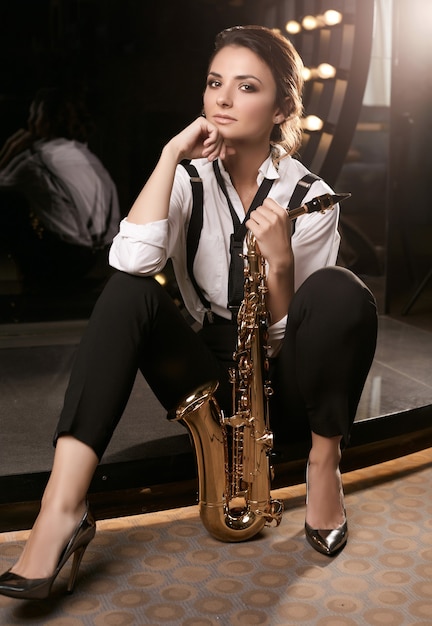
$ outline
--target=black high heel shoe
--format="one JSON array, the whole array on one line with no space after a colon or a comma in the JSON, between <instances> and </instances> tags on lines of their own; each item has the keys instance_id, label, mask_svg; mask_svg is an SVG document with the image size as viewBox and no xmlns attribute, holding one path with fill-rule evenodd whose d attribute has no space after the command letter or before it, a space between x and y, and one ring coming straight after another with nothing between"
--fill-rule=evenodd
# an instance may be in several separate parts
<instances>
[{"instance_id":1,"label":"black high heel shoe","mask_svg":"<svg viewBox=\"0 0 432 626\"><path fill-rule=\"evenodd\" d=\"M305 535L308 542L315 550L327 556L334 556L343 549L347 542L348 536L348 527L345 508L344 509L344 521L335 529L313 529L305 520ZM306 477L306 505L308 501L308 468L307 466ZM341 496L343 499L342 489L341 487Z\"/></svg>"},{"instance_id":2,"label":"black high heel shoe","mask_svg":"<svg viewBox=\"0 0 432 626\"><path fill-rule=\"evenodd\" d=\"M36 579L28 579L13 573L9 570L0 576L0 594L9 597L23 599L46 599L50 594L51 588L54 581L61 570L72 554L74 558L67 587L67 592L72 594L82 558L89 543L94 538L96 529L94 519L87 505L86 511L68 543L61 554L56 568L52 576L46 578Z\"/></svg>"}]
</instances>

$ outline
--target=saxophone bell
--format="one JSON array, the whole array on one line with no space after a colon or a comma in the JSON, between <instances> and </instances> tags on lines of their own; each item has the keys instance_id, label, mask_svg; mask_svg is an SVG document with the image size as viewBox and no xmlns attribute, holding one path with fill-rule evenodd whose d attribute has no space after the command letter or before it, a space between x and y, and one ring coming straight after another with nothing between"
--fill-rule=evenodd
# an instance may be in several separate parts
<instances>
[{"instance_id":1,"label":"saxophone bell","mask_svg":"<svg viewBox=\"0 0 432 626\"><path fill-rule=\"evenodd\" d=\"M174 414L169 416L170 421L179 421L185 425L193 441L197 464L199 484L199 511L202 523L210 534L215 538L227 542L240 542L251 538L272 522L280 523L282 507L260 495L259 491L263 491L261 483L258 488L251 488L250 477L232 488L234 474L244 473L238 465L233 467L228 455L231 445L227 438L238 436L244 425L241 418L224 418L214 395L218 386L217 381L212 381L195 390L177 408ZM263 452L262 456L266 455L267 443L264 439L261 446Z\"/></svg>"}]
</instances>

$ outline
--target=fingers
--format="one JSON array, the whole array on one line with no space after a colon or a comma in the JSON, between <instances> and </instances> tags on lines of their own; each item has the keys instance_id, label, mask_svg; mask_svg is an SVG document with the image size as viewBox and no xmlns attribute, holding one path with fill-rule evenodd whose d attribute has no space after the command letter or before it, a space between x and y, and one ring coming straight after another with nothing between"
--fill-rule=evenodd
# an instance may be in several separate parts
<instances>
[{"instance_id":1,"label":"fingers","mask_svg":"<svg viewBox=\"0 0 432 626\"><path fill-rule=\"evenodd\" d=\"M202 156L210 161L212 161L219 157L223 159L226 155L226 150L223 138L215 127L209 129L208 137L204 140L203 145Z\"/></svg>"},{"instance_id":2,"label":"fingers","mask_svg":"<svg viewBox=\"0 0 432 626\"><path fill-rule=\"evenodd\" d=\"M285 209L272 199L267 198L260 207L251 213L250 218L246 223L247 228L253 233L257 240L261 252L270 265L283 264L290 258L291 250L291 230L289 218Z\"/></svg>"},{"instance_id":3,"label":"fingers","mask_svg":"<svg viewBox=\"0 0 432 626\"><path fill-rule=\"evenodd\" d=\"M207 158L210 162L219 157L223 159L229 154L234 154L235 150L227 146L223 137L218 128L209 122L205 118L199 117L170 141L175 150L178 154L180 159L185 158L191 159L196 158Z\"/></svg>"},{"instance_id":4,"label":"fingers","mask_svg":"<svg viewBox=\"0 0 432 626\"><path fill-rule=\"evenodd\" d=\"M207 122L206 123L206 128L208 135L203 143L202 157L206 158L210 161L214 161L217 157L224 159L229 154L234 154L234 150L229 148L225 143L224 137L223 137L218 128Z\"/></svg>"},{"instance_id":5,"label":"fingers","mask_svg":"<svg viewBox=\"0 0 432 626\"><path fill-rule=\"evenodd\" d=\"M284 208L271 198L266 198L261 206L251 213L250 218L252 227L260 227L260 231L267 228L272 228L279 224L285 228L288 220L289 220L287 212Z\"/></svg>"}]
</instances>

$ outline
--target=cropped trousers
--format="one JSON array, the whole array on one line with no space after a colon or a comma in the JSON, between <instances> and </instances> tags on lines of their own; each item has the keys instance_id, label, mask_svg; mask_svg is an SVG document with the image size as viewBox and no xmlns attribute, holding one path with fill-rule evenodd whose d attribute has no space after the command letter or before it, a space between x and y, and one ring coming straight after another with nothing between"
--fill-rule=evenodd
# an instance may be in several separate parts
<instances>
[{"instance_id":1,"label":"cropped trousers","mask_svg":"<svg viewBox=\"0 0 432 626\"><path fill-rule=\"evenodd\" d=\"M191 392L201 385L213 380L220 381L216 395L220 405L228 415L232 412L232 392L228 377L237 336L236 326L230 323L205 325L198 333L192 329L166 291L152 278L134 276L119 271L111 277L97 302L77 351L54 439L54 445L60 435L69 434L90 446L100 460L124 411L139 369L162 406L170 412ZM375 352L377 329L377 315L374 297L361 280L344 268L331 267L318 270L306 280L293 297L289 311L285 337L277 356L271 360L271 377L274 389L270 414L276 441L292 440L314 432L325 437L342 436L345 445L348 441L358 404ZM143 405L143 418L151 429L152 415L146 415Z\"/></svg>"}]
</instances>

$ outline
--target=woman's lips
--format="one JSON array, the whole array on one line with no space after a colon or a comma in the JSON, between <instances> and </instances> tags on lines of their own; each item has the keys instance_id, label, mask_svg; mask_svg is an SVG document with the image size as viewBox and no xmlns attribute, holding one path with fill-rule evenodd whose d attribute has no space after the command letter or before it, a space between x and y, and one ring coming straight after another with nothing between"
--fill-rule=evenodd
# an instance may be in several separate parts
<instances>
[{"instance_id":1,"label":"woman's lips","mask_svg":"<svg viewBox=\"0 0 432 626\"><path fill-rule=\"evenodd\" d=\"M220 124L228 124L236 121L235 118L229 117L231 116L219 115L214 115L213 117L214 121Z\"/></svg>"}]
</instances>

